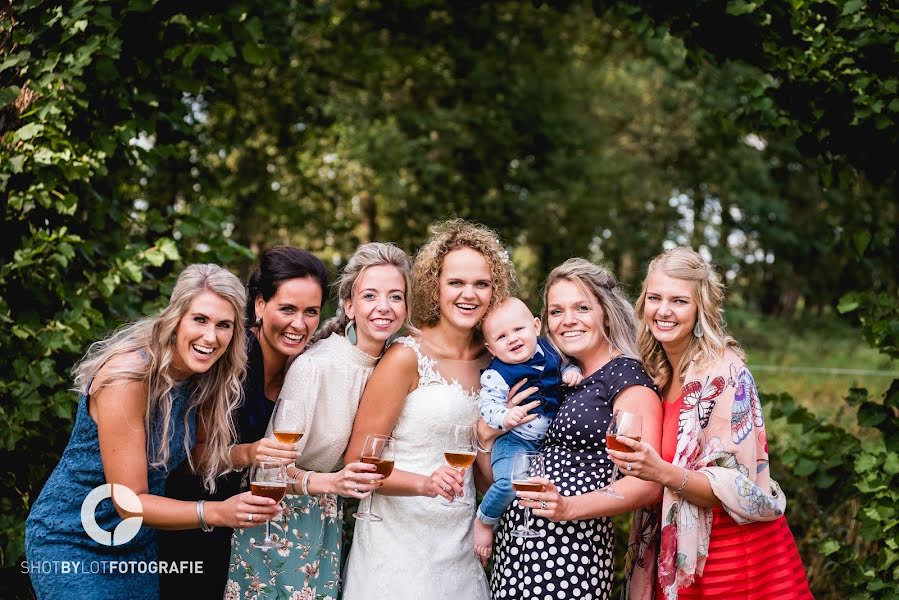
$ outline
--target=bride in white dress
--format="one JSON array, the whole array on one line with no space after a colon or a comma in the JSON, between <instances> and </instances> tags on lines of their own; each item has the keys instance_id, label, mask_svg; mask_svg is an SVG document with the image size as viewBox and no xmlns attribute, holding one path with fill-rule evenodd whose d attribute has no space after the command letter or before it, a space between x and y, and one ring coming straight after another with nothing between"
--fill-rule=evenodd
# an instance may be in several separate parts
<instances>
[{"instance_id":1,"label":"bride in white dress","mask_svg":"<svg viewBox=\"0 0 899 600\"><path fill-rule=\"evenodd\" d=\"M455 219L436 227L430 241L420 250L413 268L413 319L421 332L393 343L369 380L359 408L345 460L357 460L367 433L390 434L395 438L395 469L373 498L371 511L383 517L381 522L357 521L345 574L344 600L362 600L379 597L395 600L490 600L485 574L473 550L474 472L483 467L489 474L489 456L479 454L476 466L463 476L446 464L444 453L449 425L475 425L478 419L477 397L480 371L490 361L477 328L490 306L509 295L513 268L494 233L482 226ZM455 492L472 503L445 505L443 499L451 500Z\"/></svg>"}]
</instances>

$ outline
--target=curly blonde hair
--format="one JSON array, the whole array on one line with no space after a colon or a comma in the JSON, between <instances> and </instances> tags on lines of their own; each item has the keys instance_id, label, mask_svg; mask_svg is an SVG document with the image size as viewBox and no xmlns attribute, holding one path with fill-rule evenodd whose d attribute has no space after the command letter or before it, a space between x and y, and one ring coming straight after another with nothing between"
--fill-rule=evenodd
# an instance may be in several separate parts
<instances>
[{"instance_id":1,"label":"curly blonde hair","mask_svg":"<svg viewBox=\"0 0 899 600\"><path fill-rule=\"evenodd\" d=\"M415 258L412 271L413 283L413 323L417 326L435 326L440 318L439 299L440 295L439 278L444 258L450 251L462 248L470 248L480 253L488 263L491 272L493 289L487 312L498 303L511 295L515 283L514 268L496 233L483 225L460 219L454 219L435 224L432 228L431 236L428 242L420 249Z\"/></svg>"},{"instance_id":2,"label":"curly blonde hair","mask_svg":"<svg viewBox=\"0 0 899 600\"><path fill-rule=\"evenodd\" d=\"M692 298L697 306L697 318L702 331L702 337L692 336L676 368L682 381L691 362L695 362L695 368L701 371L708 368L721 359L727 349L731 349L743 360L744 354L736 340L727 333L723 312L723 304L725 288L714 268L690 247L675 247L660 254L650 262L635 309L636 318L642 324L638 336L638 343L644 364L644 368L661 390L665 390L672 382L674 370L666 355L662 345L647 328L644 314L649 276L658 271L672 278L692 282Z\"/></svg>"}]
</instances>

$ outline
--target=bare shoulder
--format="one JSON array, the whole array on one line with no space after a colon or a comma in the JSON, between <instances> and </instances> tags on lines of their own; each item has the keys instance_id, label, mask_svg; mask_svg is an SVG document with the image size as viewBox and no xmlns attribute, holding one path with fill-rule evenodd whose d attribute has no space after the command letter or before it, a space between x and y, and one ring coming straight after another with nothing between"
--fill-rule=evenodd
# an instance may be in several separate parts
<instances>
[{"instance_id":1,"label":"bare shoulder","mask_svg":"<svg viewBox=\"0 0 899 600\"><path fill-rule=\"evenodd\" d=\"M378 363L378 368L382 370L389 369L395 369L410 370L417 373L418 357L416 351L408 344L398 340L392 343Z\"/></svg>"}]
</instances>

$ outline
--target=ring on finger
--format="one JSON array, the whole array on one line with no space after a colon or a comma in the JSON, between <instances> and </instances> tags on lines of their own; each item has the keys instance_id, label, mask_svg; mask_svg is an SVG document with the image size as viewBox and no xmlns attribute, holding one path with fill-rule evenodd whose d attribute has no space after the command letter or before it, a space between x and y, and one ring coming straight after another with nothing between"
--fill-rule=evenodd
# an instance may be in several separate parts
<instances>
[{"instance_id":1,"label":"ring on finger","mask_svg":"<svg viewBox=\"0 0 899 600\"><path fill-rule=\"evenodd\" d=\"M254 522L254 513L249 513L248 515L248 519L246 519L250 522Z\"/></svg>"},{"instance_id":2,"label":"ring on finger","mask_svg":"<svg viewBox=\"0 0 899 600\"><path fill-rule=\"evenodd\" d=\"M540 509L542 510L546 510L547 504L545 500L541 500L540 503Z\"/></svg>"},{"instance_id":3,"label":"ring on finger","mask_svg":"<svg viewBox=\"0 0 899 600\"><path fill-rule=\"evenodd\" d=\"M359 489L358 482L354 482L353 485L354 491L358 493L360 491Z\"/></svg>"},{"instance_id":4,"label":"ring on finger","mask_svg":"<svg viewBox=\"0 0 899 600\"><path fill-rule=\"evenodd\" d=\"M626 466L626 470L629 471L633 470L632 469L632 465L629 461Z\"/></svg>"},{"instance_id":5,"label":"ring on finger","mask_svg":"<svg viewBox=\"0 0 899 600\"><path fill-rule=\"evenodd\" d=\"M446 492L448 492L450 488L448 484L444 483L442 485L442 489Z\"/></svg>"}]
</instances>

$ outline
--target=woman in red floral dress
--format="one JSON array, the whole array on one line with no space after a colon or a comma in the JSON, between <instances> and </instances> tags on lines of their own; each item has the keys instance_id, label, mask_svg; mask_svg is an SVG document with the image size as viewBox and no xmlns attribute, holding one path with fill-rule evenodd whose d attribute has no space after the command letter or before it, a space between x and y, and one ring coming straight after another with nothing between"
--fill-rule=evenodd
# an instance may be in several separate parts
<instances>
[{"instance_id":1,"label":"woman in red floral dress","mask_svg":"<svg viewBox=\"0 0 899 600\"><path fill-rule=\"evenodd\" d=\"M812 598L794 539L784 518L785 497L769 471L766 434L758 393L738 343L725 332L722 311L724 288L713 268L691 249L681 247L666 251L651 262L635 309L641 325L639 341L645 369L658 385L663 401L663 431L661 456L649 445L619 437L633 452L608 451L610 456L626 474L665 485L662 506L638 511L635 517L629 554L628 594L630 598L703 599L803 599Z\"/></svg>"}]
</instances>

